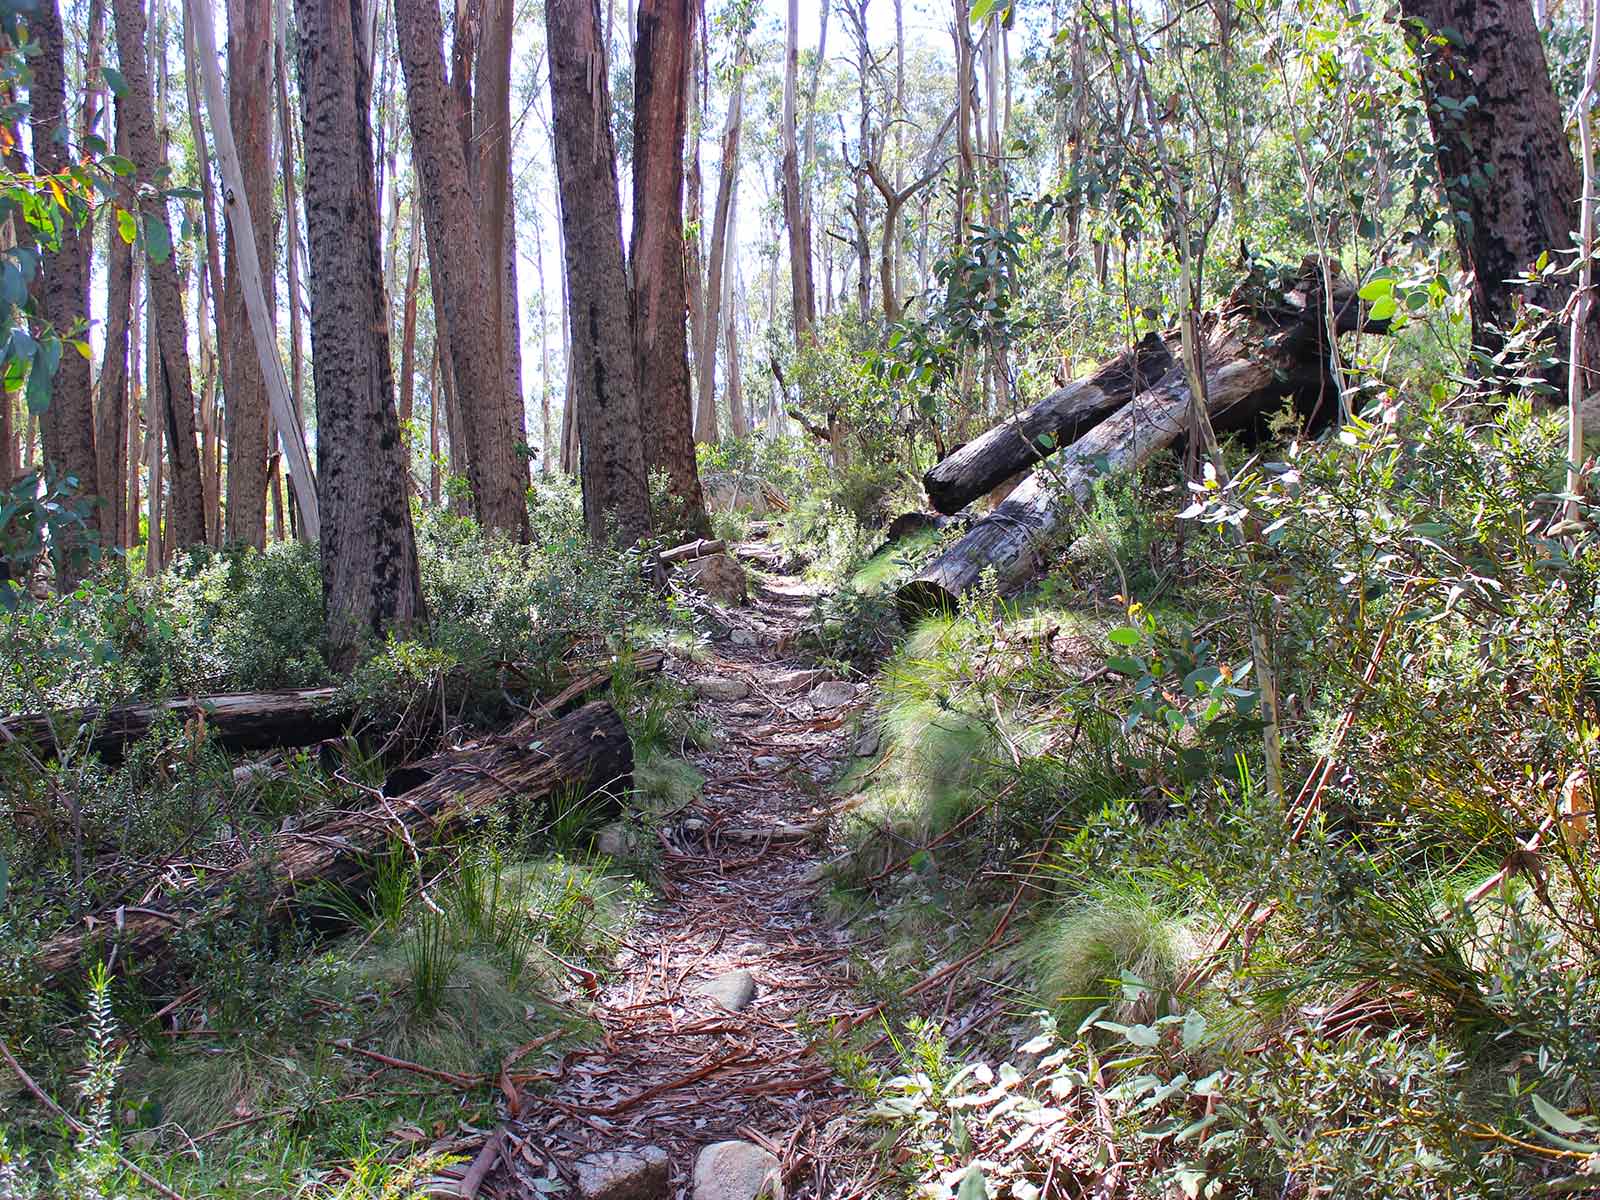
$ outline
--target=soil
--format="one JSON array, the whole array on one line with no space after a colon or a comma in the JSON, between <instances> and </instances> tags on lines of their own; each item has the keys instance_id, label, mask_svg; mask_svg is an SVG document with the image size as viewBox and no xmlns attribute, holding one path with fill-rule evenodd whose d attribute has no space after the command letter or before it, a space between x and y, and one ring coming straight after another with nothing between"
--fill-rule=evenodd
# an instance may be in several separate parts
<instances>
[{"instance_id":1,"label":"soil","mask_svg":"<svg viewBox=\"0 0 1600 1200\"><path fill-rule=\"evenodd\" d=\"M871 1195L870 1170L844 1116L860 1106L812 1043L827 1024L866 1015L851 986L852 939L822 916L820 868L832 799L825 790L851 752L851 718L843 709L817 709L784 647L814 601L816 590L782 571L776 553L754 544L738 548L752 572L750 606L733 612L731 635L711 642L709 661L672 667L685 678L737 678L749 683L749 696L739 700L699 699L696 707L717 729L716 748L690 756L706 779L703 797L659 827L653 903L627 935L615 975L600 986L592 1008L601 1036L563 1058L549 1092L520 1098L524 1111L500 1135L499 1163L480 1195L529 1196L551 1162L571 1183L571 1164L585 1154L654 1144L671 1155L670 1197L688 1198L695 1155L704 1146L727 1139L754 1141L781 1159L788 1197L837 1199ZM696 989L741 969L753 977L757 993L747 1008L732 1013Z\"/></svg>"}]
</instances>

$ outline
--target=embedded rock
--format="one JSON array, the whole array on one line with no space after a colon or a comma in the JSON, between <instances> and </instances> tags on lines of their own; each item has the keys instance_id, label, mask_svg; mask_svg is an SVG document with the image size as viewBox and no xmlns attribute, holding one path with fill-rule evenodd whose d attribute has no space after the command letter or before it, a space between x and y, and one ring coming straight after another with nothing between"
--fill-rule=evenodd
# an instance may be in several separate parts
<instances>
[{"instance_id":1,"label":"embedded rock","mask_svg":"<svg viewBox=\"0 0 1600 1200\"><path fill-rule=\"evenodd\" d=\"M784 1195L778 1159L766 1150L752 1143L740 1141L725 1141L705 1147L697 1157L693 1175L692 1200L783 1200Z\"/></svg>"},{"instance_id":2,"label":"embedded rock","mask_svg":"<svg viewBox=\"0 0 1600 1200\"><path fill-rule=\"evenodd\" d=\"M640 1148L593 1153L578 1159L574 1166L577 1182L577 1192L581 1200L663 1200L668 1195L669 1179L669 1155L657 1146L645 1146Z\"/></svg>"},{"instance_id":3,"label":"embedded rock","mask_svg":"<svg viewBox=\"0 0 1600 1200\"><path fill-rule=\"evenodd\" d=\"M700 985L695 992L704 995L729 1012L740 1012L749 1006L756 996L756 985L749 970L739 969L727 973Z\"/></svg>"}]
</instances>

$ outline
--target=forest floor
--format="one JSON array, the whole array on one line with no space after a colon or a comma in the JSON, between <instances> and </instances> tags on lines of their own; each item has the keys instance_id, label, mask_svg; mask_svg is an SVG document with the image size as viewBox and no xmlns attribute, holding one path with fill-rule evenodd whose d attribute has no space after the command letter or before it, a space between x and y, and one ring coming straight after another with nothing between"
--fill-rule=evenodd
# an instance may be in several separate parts
<instances>
[{"instance_id":1,"label":"forest floor","mask_svg":"<svg viewBox=\"0 0 1600 1200\"><path fill-rule=\"evenodd\" d=\"M700 798L656 827L658 845L637 851L659 863L654 899L624 940L614 976L594 987L592 1015L602 1032L595 1041L563 1056L546 1094L508 1097L515 1113L480 1157L499 1155L481 1195L538 1195L533 1183L553 1164L581 1196L591 1194L579 1178L583 1156L655 1146L670 1156L670 1197L699 1199L732 1194L693 1186L696 1157L703 1147L730 1139L755 1144L777 1158L788 1198L869 1196L868 1169L845 1115L858 1104L817 1047L817 1036L867 1015L851 984L852 937L820 912L826 828L836 799L826 791L852 753L851 684L827 679L786 657L785 647L817 596L814 588L783 572L775 551L749 544L738 551L751 571L750 604L729 614L732 627L701 662L680 665L718 735L714 748L690 756L707 781Z\"/></svg>"}]
</instances>

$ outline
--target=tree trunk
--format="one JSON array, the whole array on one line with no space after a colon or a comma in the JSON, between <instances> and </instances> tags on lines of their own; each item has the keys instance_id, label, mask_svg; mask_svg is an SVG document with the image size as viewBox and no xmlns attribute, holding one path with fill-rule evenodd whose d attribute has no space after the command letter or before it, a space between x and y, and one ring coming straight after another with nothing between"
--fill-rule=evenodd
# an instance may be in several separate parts
<instances>
[{"instance_id":1,"label":"tree trunk","mask_svg":"<svg viewBox=\"0 0 1600 1200\"><path fill-rule=\"evenodd\" d=\"M1471 221L1456 219L1456 240L1463 266L1472 273L1471 309L1474 342L1494 353L1505 344L1501 333L1514 323L1519 302L1525 299L1559 313L1572 289L1564 280L1523 288L1511 280L1529 272L1542 252L1558 254L1570 248L1577 218L1581 179L1573 157L1531 7L1525 0L1403 0L1401 7L1418 60L1434 138L1439 145L1438 164L1452 213L1465 213ZM1596 338L1591 328L1585 366L1594 366Z\"/></svg>"},{"instance_id":2,"label":"tree trunk","mask_svg":"<svg viewBox=\"0 0 1600 1200\"><path fill-rule=\"evenodd\" d=\"M275 0L277 15L275 40L276 76L276 96L279 118L280 173L284 199L285 254L290 366L289 380L294 423L293 436L304 444L304 382L301 273L302 253L300 211L296 185L293 122L288 90L287 26L287 0ZM296 505L289 514L298 536L308 538L308 531ZM277 431L281 444L288 444L281 420Z\"/></svg>"},{"instance_id":3,"label":"tree trunk","mask_svg":"<svg viewBox=\"0 0 1600 1200\"><path fill-rule=\"evenodd\" d=\"M395 0L400 56L404 70L414 157L433 267L444 306L459 413L466 442L466 464L475 512L482 524L524 543L529 537L525 474L517 447L525 441L519 397L514 415L506 401L502 349L505 334L495 324L491 289L497 281L485 268L484 234L469 184L465 152L444 77L441 23L436 0Z\"/></svg>"},{"instance_id":4,"label":"tree trunk","mask_svg":"<svg viewBox=\"0 0 1600 1200\"><path fill-rule=\"evenodd\" d=\"M204 498L195 429L195 405L189 360L183 295L173 254L147 254L148 305L160 359L149 372L160 388L153 400L153 411L159 412L170 461L170 502L166 547L176 549L205 543ZM169 245L173 244L165 199L156 180L163 160L152 115L155 109L145 57L146 28L142 0L113 0L119 65L128 90L128 103L121 109L129 127L129 154L136 165L140 209L146 233L158 225Z\"/></svg>"},{"instance_id":5,"label":"tree trunk","mask_svg":"<svg viewBox=\"0 0 1600 1200\"><path fill-rule=\"evenodd\" d=\"M557 172L562 205L564 251L571 302L572 354L569 370L574 379L585 518L591 539L609 540L613 521L623 543L636 543L651 531L647 479L641 436L641 415L632 350L632 315L622 249L620 206L605 53L598 0L547 0L546 12Z\"/></svg>"},{"instance_id":6,"label":"tree trunk","mask_svg":"<svg viewBox=\"0 0 1600 1200\"><path fill-rule=\"evenodd\" d=\"M693 401L688 359L685 260L683 235L684 147L687 124L686 102L694 12L692 0L640 0L636 46L633 160L633 231L630 245L634 303L634 364L642 420L649 421L654 435L645 442L645 468L666 473L684 533L710 534L693 439Z\"/></svg>"},{"instance_id":7,"label":"tree trunk","mask_svg":"<svg viewBox=\"0 0 1600 1200\"><path fill-rule=\"evenodd\" d=\"M415 383L415 351L422 238L420 227L420 208L414 200L403 305L402 324L400 395L398 417L405 437L405 427L413 418ZM406 455L409 467L409 449Z\"/></svg>"},{"instance_id":8,"label":"tree trunk","mask_svg":"<svg viewBox=\"0 0 1600 1200\"><path fill-rule=\"evenodd\" d=\"M1155 383L1082 435L1038 469L952 547L902 587L896 598L906 618L941 609L951 610L987 570L993 569L1001 590L1013 590L1035 574L1040 552L1092 498L1094 484L1112 473L1134 471L1160 451L1174 446L1192 429L1190 378L1184 369L1170 369ZM1295 395L1303 411L1319 397L1328 373L1326 293L1314 258L1303 266L1300 280L1281 302L1261 304L1259 278L1241 284L1218 313L1209 317L1205 350L1204 402L1216 431L1253 427L1288 394ZM1363 318L1351 284L1340 276L1335 324L1342 332L1359 327Z\"/></svg>"},{"instance_id":9,"label":"tree trunk","mask_svg":"<svg viewBox=\"0 0 1600 1200\"><path fill-rule=\"evenodd\" d=\"M269 452L267 383L254 344L238 260L241 250L230 224L226 237L227 273L224 285L227 347L223 363L226 371L228 464L227 541L262 547L266 540L266 498ZM274 34L271 7L262 0L228 0L227 111L239 157L262 281L275 279L271 116L274 94Z\"/></svg>"},{"instance_id":10,"label":"tree trunk","mask_svg":"<svg viewBox=\"0 0 1600 1200\"><path fill-rule=\"evenodd\" d=\"M533 208L535 266L538 282L538 291L541 368L540 411L541 420L540 473L547 477L553 474L558 454L553 443L551 392L551 362L549 348L548 302L542 250L544 230L540 206L536 203Z\"/></svg>"},{"instance_id":11,"label":"tree trunk","mask_svg":"<svg viewBox=\"0 0 1600 1200\"><path fill-rule=\"evenodd\" d=\"M260 271L260 254L255 243L256 222L249 206L249 189L222 92L222 82L216 68L215 39L211 10L196 0L190 0L220 167L227 186L225 202L230 238L240 249L230 262L244 301L244 319L236 326L250 333L250 343L288 459L302 526L309 538L320 536L319 514L308 451L277 349L274 325L274 306L269 304L266 291L269 274Z\"/></svg>"},{"instance_id":12,"label":"tree trunk","mask_svg":"<svg viewBox=\"0 0 1600 1200\"><path fill-rule=\"evenodd\" d=\"M702 80L707 51L705 32L693 23L691 76L687 82L688 134L689 143L686 186L686 283L692 382L698 386L701 359L705 345L705 291L703 241L703 177L701 153L705 107ZM692 432L698 422L699 402L697 393L692 401L691 426Z\"/></svg>"},{"instance_id":13,"label":"tree trunk","mask_svg":"<svg viewBox=\"0 0 1600 1200\"><path fill-rule=\"evenodd\" d=\"M358 892L395 838L443 845L505 803L515 805L518 825L536 817L543 803L562 790L622 792L632 784L632 744L620 717L609 703L595 702L556 722L537 728L527 721L511 731L515 736L487 741L426 760L415 769L433 773L426 781L365 811L337 810L313 826L277 835L259 857L209 875L204 882L161 902L105 913L89 932L69 932L42 946L37 961L46 978L74 969L92 952L98 962L108 940L116 944L111 956L125 967L157 971L170 966L175 937L190 926L248 908L257 916L282 920L304 902L300 893L324 898L329 888ZM308 173L308 214L312 206L309 193L319 188ZM296 0L297 16L314 0ZM374 269L382 267L374 239ZM301 17L301 31L313 28Z\"/></svg>"},{"instance_id":14,"label":"tree trunk","mask_svg":"<svg viewBox=\"0 0 1600 1200\"><path fill-rule=\"evenodd\" d=\"M746 60L742 47L735 61L735 74L722 141L722 157L709 254L704 328L705 344L700 358L699 405L695 433L696 441L714 444L719 440L715 396L717 345L722 336L721 314L723 277L728 253L728 231L739 161Z\"/></svg>"},{"instance_id":15,"label":"tree trunk","mask_svg":"<svg viewBox=\"0 0 1600 1200\"><path fill-rule=\"evenodd\" d=\"M89 362L64 340L70 337L87 336L88 300L87 266L91 225L80 231L70 218L64 220L58 249L42 249L38 293L45 318L61 339L59 361L51 386L49 403L41 418L43 457L50 470L77 480L77 490L87 499L95 498L100 486ZM30 109L36 173L55 176L73 165L66 95L65 37L57 0L41 0L30 24L40 52L31 59L33 72ZM58 561L59 585L68 590L81 578L85 547L73 540ZM104 530L105 508L97 503L87 518L91 537Z\"/></svg>"},{"instance_id":16,"label":"tree trunk","mask_svg":"<svg viewBox=\"0 0 1600 1200\"><path fill-rule=\"evenodd\" d=\"M318 434L318 496L321 513L320 557L330 659L339 670L351 668L367 641L425 618L405 479L407 470L395 412L378 233L365 48L358 43L362 0L296 0L306 173L306 207L309 242L312 339Z\"/></svg>"},{"instance_id":17,"label":"tree trunk","mask_svg":"<svg viewBox=\"0 0 1600 1200\"><path fill-rule=\"evenodd\" d=\"M796 97L799 53L798 32L799 0L789 0L787 10L785 60L782 105L782 196L785 220L789 230L789 253L793 298L793 314L796 345L803 345L810 337L816 318L814 289L811 276L810 230L802 187L797 132Z\"/></svg>"},{"instance_id":18,"label":"tree trunk","mask_svg":"<svg viewBox=\"0 0 1600 1200\"><path fill-rule=\"evenodd\" d=\"M941 513L952 515L1007 480L1078 439L1145 390L1159 383L1175 364L1170 350L1161 336L1151 332L1133 349L1123 351L1086 379L1074 381L1048 395L1026 411L981 435L934 466L924 475L924 485L932 505Z\"/></svg>"},{"instance_id":19,"label":"tree trunk","mask_svg":"<svg viewBox=\"0 0 1600 1200\"><path fill-rule=\"evenodd\" d=\"M477 190L481 227L483 231L485 275L489 282L492 325L498 338L496 350L501 363L503 418L515 436L514 454L519 486L525 495L528 484L527 460L522 456L528 440L523 395L511 162L510 109L514 0L481 0L485 8L475 76L473 142L477 149Z\"/></svg>"}]
</instances>

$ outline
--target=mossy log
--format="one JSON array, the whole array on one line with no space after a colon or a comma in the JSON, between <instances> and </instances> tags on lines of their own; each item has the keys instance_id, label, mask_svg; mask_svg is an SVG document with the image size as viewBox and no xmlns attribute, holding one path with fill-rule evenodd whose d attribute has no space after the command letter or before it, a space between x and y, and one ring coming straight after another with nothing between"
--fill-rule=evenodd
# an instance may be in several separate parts
<instances>
[{"instance_id":1,"label":"mossy log","mask_svg":"<svg viewBox=\"0 0 1600 1200\"><path fill-rule=\"evenodd\" d=\"M1091 499L1095 482L1111 473L1136 469L1162 450L1177 446L1189 431L1191 394L1184 370L1173 368L1157 383L1095 425L1038 469L949 549L898 590L897 601L904 619L956 608L962 595L990 568L1003 592L1015 590L1037 571L1039 550L1060 534ZM1207 412L1219 434L1257 424L1291 395L1307 420L1328 419L1337 408L1328 372L1327 323L1320 278L1305 269L1297 286L1265 297L1258 280L1239 286L1219 311L1207 314L1203 328ZM1337 327L1342 333L1363 323L1352 283L1336 276ZM1365 328L1382 333L1381 323L1365 322Z\"/></svg>"},{"instance_id":2,"label":"mossy log","mask_svg":"<svg viewBox=\"0 0 1600 1200\"><path fill-rule=\"evenodd\" d=\"M1152 332L1136 345L1119 353L1088 377L1067 383L1012 419L993 428L951 453L924 474L924 488L935 510L951 516L1008 479L1044 460L1047 456L1076 439L1161 380L1175 367L1174 351L1159 334Z\"/></svg>"},{"instance_id":3,"label":"mossy log","mask_svg":"<svg viewBox=\"0 0 1600 1200\"><path fill-rule=\"evenodd\" d=\"M159 721L170 716L181 722L200 721L207 740L226 751L237 752L310 745L344 735L358 716L356 700L348 691L334 686L305 689L210 694L114 706L64 709L43 713L0 716L5 732L50 759L86 725L89 730L85 749L109 762L121 761L128 747L148 735ZM558 670L552 683L560 691L555 701L545 705L547 712L607 684L613 672L611 662L580 662ZM630 666L637 677L660 673L665 656L652 650L635 656ZM527 693L536 689L508 681L508 691Z\"/></svg>"},{"instance_id":4,"label":"mossy log","mask_svg":"<svg viewBox=\"0 0 1600 1200\"><path fill-rule=\"evenodd\" d=\"M128 905L101 912L80 928L45 943L34 961L48 978L73 970L95 958L109 959L119 970L162 971L172 968L177 937L187 930L246 911L270 919L284 919L312 897L326 897L332 889L358 893L368 881L376 861L398 843L422 852L451 840L504 804L513 807L513 823L525 826L536 820L551 796L567 790L618 796L632 784L632 743L617 710L607 702L594 702L545 727L526 720L503 734L430 759L406 774L427 776L398 795L375 795L364 810L333 812L267 839L266 847L233 869L206 875L204 883L139 906Z\"/></svg>"}]
</instances>

